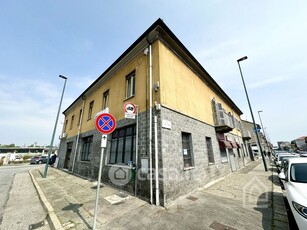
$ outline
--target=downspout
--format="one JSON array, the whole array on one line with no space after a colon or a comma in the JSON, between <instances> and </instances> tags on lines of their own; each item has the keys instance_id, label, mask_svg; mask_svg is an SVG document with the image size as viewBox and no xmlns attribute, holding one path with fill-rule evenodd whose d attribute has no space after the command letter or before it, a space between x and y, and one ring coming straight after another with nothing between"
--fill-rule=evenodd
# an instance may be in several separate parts
<instances>
[{"instance_id":1,"label":"downspout","mask_svg":"<svg viewBox=\"0 0 307 230\"><path fill-rule=\"evenodd\" d=\"M150 103L149 116L149 154L150 172L149 170L150 178L150 203L153 204L153 186L152 169L153 171L152 164L152 48L150 44L149 47L149 87L149 99Z\"/></svg>"},{"instance_id":2,"label":"downspout","mask_svg":"<svg viewBox=\"0 0 307 230\"><path fill-rule=\"evenodd\" d=\"M84 111L85 102L85 98L86 97L82 96L83 103L82 106L82 110L80 120L80 124L79 124L77 137L75 149L74 154L73 163L71 172L73 173L74 172L74 168L76 159L77 152L79 139L80 135L81 128L83 115Z\"/></svg>"},{"instance_id":3,"label":"downspout","mask_svg":"<svg viewBox=\"0 0 307 230\"><path fill-rule=\"evenodd\" d=\"M155 130L155 181L156 197L156 206L158 206L160 205L159 198L159 178L158 157L158 141L157 124L157 117L155 114L154 118Z\"/></svg>"}]
</instances>

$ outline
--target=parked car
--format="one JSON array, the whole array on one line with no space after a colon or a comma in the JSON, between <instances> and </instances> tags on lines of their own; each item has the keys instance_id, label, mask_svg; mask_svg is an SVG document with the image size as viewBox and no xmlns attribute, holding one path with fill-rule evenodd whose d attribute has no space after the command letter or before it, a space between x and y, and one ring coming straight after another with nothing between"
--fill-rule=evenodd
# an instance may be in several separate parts
<instances>
[{"instance_id":1,"label":"parked car","mask_svg":"<svg viewBox=\"0 0 307 230\"><path fill-rule=\"evenodd\" d=\"M30 161L30 164L42 164L47 162L47 160L48 156L34 156L36 157L32 157Z\"/></svg>"},{"instance_id":2,"label":"parked car","mask_svg":"<svg viewBox=\"0 0 307 230\"><path fill-rule=\"evenodd\" d=\"M283 158L281 162L280 169L278 170L280 175L280 173L285 173L285 169L287 170L288 165L289 163L289 159L291 158L284 158L284 160ZM284 180L282 180L280 179L281 188L284 190L285 189L284 186Z\"/></svg>"},{"instance_id":3,"label":"parked car","mask_svg":"<svg viewBox=\"0 0 307 230\"><path fill-rule=\"evenodd\" d=\"M14 160L12 161L15 162L22 162L23 160L23 158L21 156L17 155L16 155Z\"/></svg>"},{"instance_id":4,"label":"parked car","mask_svg":"<svg viewBox=\"0 0 307 230\"><path fill-rule=\"evenodd\" d=\"M275 163L278 168L279 171L281 167L282 160L286 158L290 158L299 157L299 155L297 154L293 154L289 153L287 154L279 154L277 158L276 157L276 161Z\"/></svg>"},{"instance_id":5,"label":"parked car","mask_svg":"<svg viewBox=\"0 0 307 230\"><path fill-rule=\"evenodd\" d=\"M283 170L279 175L279 177L282 181L285 189L284 191L289 204L289 205L299 229L307 229L307 158L290 158L285 166Z\"/></svg>"},{"instance_id":6,"label":"parked car","mask_svg":"<svg viewBox=\"0 0 307 230\"><path fill-rule=\"evenodd\" d=\"M279 155L286 154L291 154L285 151L277 151L275 152L274 152L273 156L273 160L276 165L277 160Z\"/></svg>"}]
</instances>

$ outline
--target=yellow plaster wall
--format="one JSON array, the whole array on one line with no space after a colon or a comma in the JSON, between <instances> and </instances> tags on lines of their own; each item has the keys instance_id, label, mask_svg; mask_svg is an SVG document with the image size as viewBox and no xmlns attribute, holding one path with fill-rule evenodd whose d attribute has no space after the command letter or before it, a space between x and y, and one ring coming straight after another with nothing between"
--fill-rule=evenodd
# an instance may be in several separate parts
<instances>
[{"instance_id":1,"label":"yellow plaster wall","mask_svg":"<svg viewBox=\"0 0 307 230\"><path fill-rule=\"evenodd\" d=\"M213 91L207 86L203 80L202 80L180 59L167 47L161 42L159 42L160 66L160 85L161 99L160 103L167 107L212 125L214 125L213 114L211 103L213 96L216 100L216 101L221 103L227 112L233 112L231 108ZM233 115L240 121L238 113Z\"/></svg>"},{"instance_id":2,"label":"yellow plaster wall","mask_svg":"<svg viewBox=\"0 0 307 230\"><path fill-rule=\"evenodd\" d=\"M82 122L81 133L89 131L95 128L95 114L102 110L103 93L109 90L109 112L114 116L116 120L124 119L124 104L127 102L131 102L139 106L139 112L142 112L146 110L146 84L148 84L149 66L148 56L147 56L142 52L128 63L106 82L89 95L87 95ZM68 111L65 119L68 119L68 124L66 130L67 138L77 135L77 124L80 110L82 106L81 102ZM136 86L135 96L126 99L126 76L135 70L136 74ZM159 66L158 63L158 47L156 43L152 45L153 63L156 63L153 67L154 82L158 77ZM92 119L88 120L89 103L94 100L94 104L92 116ZM69 130L70 119L73 114L75 114L75 120L73 129Z\"/></svg>"},{"instance_id":3,"label":"yellow plaster wall","mask_svg":"<svg viewBox=\"0 0 307 230\"><path fill-rule=\"evenodd\" d=\"M67 119L67 125L64 126L64 128L63 132L67 134L70 133L77 133L78 129L78 125L80 109L82 108L82 102L78 102L75 107L74 106L68 115L69 116L65 116L65 125ZM74 116L74 120L73 125L71 130L70 127L70 126L73 114Z\"/></svg>"},{"instance_id":4,"label":"yellow plaster wall","mask_svg":"<svg viewBox=\"0 0 307 230\"><path fill-rule=\"evenodd\" d=\"M155 101L165 106L209 124L214 125L213 115L211 105L211 99L214 97L216 101L221 103L228 113L234 111L214 92L189 68L169 49L160 41L158 40L152 44L152 62L153 84L158 81L160 86L158 92L153 91L153 106ZM139 106L139 112L145 111L149 106L149 100L146 104L149 92L146 92L146 87L149 87L149 57L142 52L122 68L104 84L88 95L86 99L81 129L81 133L89 131L95 128L94 124L95 120L94 118L96 113L102 110L103 93L109 89L109 104L110 112L117 120L124 119L124 111L123 107L126 102L131 102ZM65 115L65 120L68 120L67 126L65 130L68 138L77 135L78 127L79 112L82 106L82 102L78 102ZM127 99L125 98L126 76L135 70L136 74L136 92L134 97ZM89 103L94 100L94 106L92 115L92 119L88 120ZM75 115L73 128L70 131L70 121L73 114ZM234 113L235 117L240 120L239 115Z\"/></svg>"}]
</instances>

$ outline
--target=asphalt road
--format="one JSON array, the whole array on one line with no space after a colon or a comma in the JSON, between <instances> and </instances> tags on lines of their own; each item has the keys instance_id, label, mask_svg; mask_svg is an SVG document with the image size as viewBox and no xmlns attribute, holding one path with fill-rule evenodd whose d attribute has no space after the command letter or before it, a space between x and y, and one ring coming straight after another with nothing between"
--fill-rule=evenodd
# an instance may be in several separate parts
<instances>
[{"instance_id":1,"label":"asphalt road","mask_svg":"<svg viewBox=\"0 0 307 230\"><path fill-rule=\"evenodd\" d=\"M18 165L14 166L0 166L0 229L32 229L30 228L33 224L33 229L37 228L39 224L42 225L42 221L44 221L46 214L39 200L35 189L33 185L30 177L28 171L35 168L44 167L44 165Z\"/></svg>"}]
</instances>

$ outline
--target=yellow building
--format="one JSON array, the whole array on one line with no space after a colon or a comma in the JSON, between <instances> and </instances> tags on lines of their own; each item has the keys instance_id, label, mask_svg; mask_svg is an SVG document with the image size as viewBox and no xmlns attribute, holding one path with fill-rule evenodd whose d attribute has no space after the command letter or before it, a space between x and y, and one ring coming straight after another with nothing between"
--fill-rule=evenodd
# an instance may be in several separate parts
<instances>
[{"instance_id":1,"label":"yellow building","mask_svg":"<svg viewBox=\"0 0 307 230\"><path fill-rule=\"evenodd\" d=\"M101 135L95 128L95 115L106 108L116 119L116 130L108 136L107 146L104 152L102 181L143 197L154 203L166 206L178 198L212 181L244 166L249 160L242 144L242 130L240 116L242 112L165 24L163 20L159 19L151 26L103 73L64 111L65 119L59 153L59 167L67 169L73 173L92 178L98 178L99 160L101 149ZM124 117L127 103L138 112L134 119Z\"/></svg>"}]
</instances>

